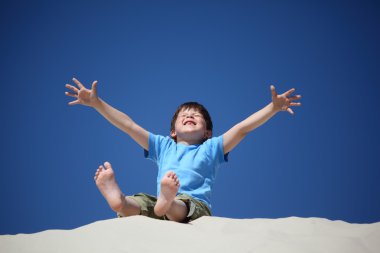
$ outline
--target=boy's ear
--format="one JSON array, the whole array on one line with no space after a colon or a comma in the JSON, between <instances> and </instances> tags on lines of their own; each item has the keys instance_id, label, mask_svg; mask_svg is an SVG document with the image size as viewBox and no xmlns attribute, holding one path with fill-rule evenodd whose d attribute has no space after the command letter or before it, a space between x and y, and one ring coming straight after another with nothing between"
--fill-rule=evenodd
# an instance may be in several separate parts
<instances>
[{"instance_id":1,"label":"boy's ear","mask_svg":"<svg viewBox=\"0 0 380 253\"><path fill-rule=\"evenodd\" d=\"M212 137L212 130L206 130L205 134L205 138L208 139Z\"/></svg>"},{"instance_id":2,"label":"boy's ear","mask_svg":"<svg viewBox=\"0 0 380 253\"><path fill-rule=\"evenodd\" d=\"M175 139L176 137L176 133L173 129L170 134L171 137Z\"/></svg>"}]
</instances>

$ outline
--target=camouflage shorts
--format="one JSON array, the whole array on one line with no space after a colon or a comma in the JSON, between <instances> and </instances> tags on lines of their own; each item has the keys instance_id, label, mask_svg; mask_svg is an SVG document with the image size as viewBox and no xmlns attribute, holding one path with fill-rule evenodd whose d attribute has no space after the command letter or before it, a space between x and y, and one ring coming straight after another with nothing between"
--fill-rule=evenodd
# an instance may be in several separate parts
<instances>
[{"instance_id":1,"label":"camouflage shorts","mask_svg":"<svg viewBox=\"0 0 380 253\"><path fill-rule=\"evenodd\" d=\"M203 216L211 216L211 212L209 208L206 204L201 201L197 200L186 194L178 194L175 199L183 201L186 205L188 210L188 214L186 218L182 223L187 223ZM157 201L157 197L147 194L143 193L139 193L132 196L127 196L127 198L131 198L137 202L141 206L141 211L140 215L142 215L153 218L158 219L165 220L169 219L165 216L160 217L154 214L154 207ZM117 217L122 217L119 213Z\"/></svg>"}]
</instances>

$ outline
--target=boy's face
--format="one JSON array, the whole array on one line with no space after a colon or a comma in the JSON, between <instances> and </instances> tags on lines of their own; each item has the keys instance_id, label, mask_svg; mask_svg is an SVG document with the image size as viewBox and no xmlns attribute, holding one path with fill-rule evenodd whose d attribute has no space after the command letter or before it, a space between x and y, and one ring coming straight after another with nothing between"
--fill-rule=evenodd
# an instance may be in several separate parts
<instances>
[{"instance_id":1,"label":"boy's face","mask_svg":"<svg viewBox=\"0 0 380 253\"><path fill-rule=\"evenodd\" d=\"M179 113L177 118L175 122L175 129L171 133L171 137L177 139L177 143L184 142L191 144L197 144L201 143L206 139L211 138L212 132L206 128L206 123L204 119L202 114L198 111L193 109L182 109Z\"/></svg>"}]
</instances>

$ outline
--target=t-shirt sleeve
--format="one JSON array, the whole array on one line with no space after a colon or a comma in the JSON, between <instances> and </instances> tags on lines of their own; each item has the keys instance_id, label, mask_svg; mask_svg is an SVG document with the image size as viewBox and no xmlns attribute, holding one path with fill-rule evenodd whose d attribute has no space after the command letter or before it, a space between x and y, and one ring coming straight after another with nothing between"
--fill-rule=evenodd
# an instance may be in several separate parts
<instances>
[{"instance_id":1,"label":"t-shirt sleeve","mask_svg":"<svg viewBox=\"0 0 380 253\"><path fill-rule=\"evenodd\" d=\"M159 160L161 156L161 152L166 149L166 147L170 144L171 138L162 136L153 134L154 133L149 133L149 144L148 150L144 150L144 154L145 158L149 159L155 162Z\"/></svg>"},{"instance_id":2,"label":"t-shirt sleeve","mask_svg":"<svg viewBox=\"0 0 380 253\"><path fill-rule=\"evenodd\" d=\"M222 135L218 137L214 137L206 141L208 146L208 150L210 158L216 161L217 164L219 165L225 162L228 162L228 154L230 153L224 154L223 143L223 137Z\"/></svg>"}]
</instances>

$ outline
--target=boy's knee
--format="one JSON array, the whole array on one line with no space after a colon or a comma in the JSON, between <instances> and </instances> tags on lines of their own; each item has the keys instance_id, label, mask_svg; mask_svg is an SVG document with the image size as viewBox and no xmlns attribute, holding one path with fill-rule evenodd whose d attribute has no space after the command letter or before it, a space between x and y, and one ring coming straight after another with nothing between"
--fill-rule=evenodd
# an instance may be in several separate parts
<instances>
[{"instance_id":1,"label":"boy's knee","mask_svg":"<svg viewBox=\"0 0 380 253\"><path fill-rule=\"evenodd\" d=\"M112 204L111 203L110 207L114 212L119 213L123 213L124 206L125 204L121 202L118 203Z\"/></svg>"},{"instance_id":2,"label":"boy's knee","mask_svg":"<svg viewBox=\"0 0 380 253\"><path fill-rule=\"evenodd\" d=\"M118 217L124 217L136 215L139 215L141 211L141 207L140 207L139 203L132 198L128 197L124 197L124 200L118 203L111 205L111 209L116 213Z\"/></svg>"}]
</instances>

